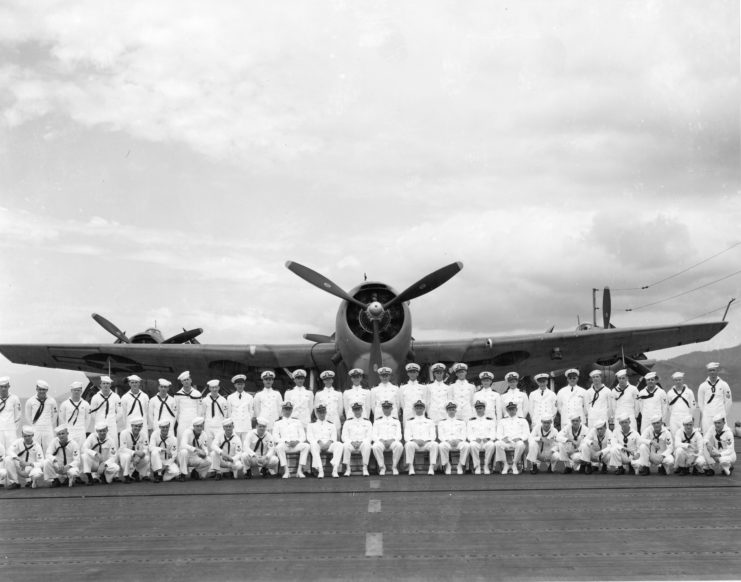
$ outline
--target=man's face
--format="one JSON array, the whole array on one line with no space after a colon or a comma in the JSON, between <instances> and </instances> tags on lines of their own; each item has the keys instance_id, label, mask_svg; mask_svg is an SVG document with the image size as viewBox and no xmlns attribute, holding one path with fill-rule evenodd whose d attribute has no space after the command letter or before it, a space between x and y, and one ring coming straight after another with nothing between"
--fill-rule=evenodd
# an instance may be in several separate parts
<instances>
[{"instance_id":1,"label":"man's face","mask_svg":"<svg viewBox=\"0 0 741 582\"><path fill-rule=\"evenodd\" d=\"M688 435L692 433L694 425L693 422L688 422L683 424L683 428L685 433Z\"/></svg>"},{"instance_id":2,"label":"man's face","mask_svg":"<svg viewBox=\"0 0 741 582\"><path fill-rule=\"evenodd\" d=\"M274 379L270 377L267 377L263 379L263 384L264 388L268 389L272 389L273 383L274 383Z\"/></svg>"},{"instance_id":3,"label":"man's face","mask_svg":"<svg viewBox=\"0 0 741 582\"><path fill-rule=\"evenodd\" d=\"M542 432L546 433L550 431L552 423L552 421L550 420L542 420L541 423Z\"/></svg>"},{"instance_id":4,"label":"man's face","mask_svg":"<svg viewBox=\"0 0 741 582\"><path fill-rule=\"evenodd\" d=\"M362 408L360 407L354 407L352 410L355 417L359 419L362 414Z\"/></svg>"},{"instance_id":5,"label":"man's face","mask_svg":"<svg viewBox=\"0 0 741 582\"><path fill-rule=\"evenodd\" d=\"M241 381L238 381L235 385L237 392L243 392L245 388L245 382Z\"/></svg>"},{"instance_id":6,"label":"man's face","mask_svg":"<svg viewBox=\"0 0 741 582\"><path fill-rule=\"evenodd\" d=\"M111 391L111 386L113 385L109 382L101 382L100 386L102 391L106 394L110 391Z\"/></svg>"},{"instance_id":7,"label":"man's face","mask_svg":"<svg viewBox=\"0 0 741 582\"><path fill-rule=\"evenodd\" d=\"M80 400L82 392L82 388L72 388L70 391L72 400L76 402Z\"/></svg>"},{"instance_id":8,"label":"man's face","mask_svg":"<svg viewBox=\"0 0 741 582\"><path fill-rule=\"evenodd\" d=\"M380 375L380 380L382 383L386 383L389 382L390 378L390 374L385 373Z\"/></svg>"},{"instance_id":9,"label":"man's face","mask_svg":"<svg viewBox=\"0 0 741 582\"><path fill-rule=\"evenodd\" d=\"M487 377L488 378L484 378L481 380L483 388L489 388L491 387L493 382L492 381L491 379Z\"/></svg>"},{"instance_id":10,"label":"man's face","mask_svg":"<svg viewBox=\"0 0 741 582\"><path fill-rule=\"evenodd\" d=\"M628 434L630 431L630 420L625 419L627 420L623 420L619 421L620 426L623 433Z\"/></svg>"},{"instance_id":11,"label":"man's face","mask_svg":"<svg viewBox=\"0 0 741 582\"><path fill-rule=\"evenodd\" d=\"M571 423L572 429L577 430L578 430L581 424L581 420L580 417L578 417L576 418L571 420Z\"/></svg>"},{"instance_id":12,"label":"man's face","mask_svg":"<svg viewBox=\"0 0 741 582\"><path fill-rule=\"evenodd\" d=\"M657 421L652 423L653 428L656 434L660 433L663 425L662 421Z\"/></svg>"},{"instance_id":13,"label":"man's face","mask_svg":"<svg viewBox=\"0 0 741 582\"><path fill-rule=\"evenodd\" d=\"M193 431L196 436L200 436L204 429L204 425L203 424L200 424L193 426Z\"/></svg>"},{"instance_id":14,"label":"man's face","mask_svg":"<svg viewBox=\"0 0 741 582\"><path fill-rule=\"evenodd\" d=\"M475 408L477 416L482 417L484 416L485 412L485 407L483 406L479 406Z\"/></svg>"},{"instance_id":15,"label":"man's face","mask_svg":"<svg viewBox=\"0 0 741 582\"><path fill-rule=\"evenodd\" d=\"M456 371L456 376L458 380L465 380L467 375L467 371L465 370L459 369L461 370Z\"/></svg>"},{"instance_id":16,"label":"man's face","mask_svg":"<svg viewBox=\"0 0 741 582\"><path fill-rule=\"evenodd\" d=\"M33 442L34 436L33 434L25 434L24 432L23 436L24 444L27 446L31 444Z\"/></svg>"},{"instance_id":17,"label":"man's face","mask_svg":"<svg viewBox=\"0 0 741 582\"><path fill-rule=\"evenodd\" d=\"M131 426L132 434L137 437L140 433L142 429L142 424L132 424Z\"/></svg>"},{"instance_id":18,"label":"man's face","mask_svg":"<svg viewBox=\"0 0 741 582\"><path fill-rule=\"evenodd\" d=\"M718 369L708 370L708 375L711 380L711 381L715 381L718 377Z\"/></svg>"},{"instance_id":19,"label":"man's face","mask_svg":"<svg viewBox=\"0 0 741 582\"><path fill-rule=\"evenodd\" d=\"M167 438L169 433L169 425L167 426L160 427L160 436L163 440Z\"/></svg>"},{"instance_id":20,"label":"man's face","mask_svg":"<svg viewBox=\"0 0 741 582\"><path fill-rule=\"evenodd\" d=\"M333 384L334 378L324 378L323 380L324 384L324 388L332 388Z\"/></svg>"},{"instance_id":21,"label":"man's face","mask_svg":"<svg viewBox=\"0 0 741 582\"><path fill-rule=\"evenodd\" d=\"M454 418L456 414L456 408L447 408L446 411L449 418Z\"/></svg>"},{"instance_id":22,"label":"man's face","mask_svg":"<svg viewBox=\"0 0 741 582\"><path fill-rule=\"evenodd\" d=\"M623 389L627 387L628 385L628 377L626 376L620 376L618 379L618 385Z\"/></svg>"},{"instance_id":23,"label":"man's face","mask_svg":"<svg viewBox=\"0 0 741 582\"><path fill-rule=\"evenodd\" d=\"M547 387L547 379L539 379L538 382L538 389L543 390L545 390Z\"/></svg>"},{"instance_id":24,"label":"man's face","mask_svg":"<svg viewBox=\"0 0 741 582\"><path fill-rule=\"evenodd\" d=\"M423 406L415 406L414 409L416 415L418 416L422 416L424 413L425 407Z\"/></svg>"},{"instance_id":25,"label":"man's face","mask_svg":"<svg viewBox=\"0 0 741 582\"><path fill-rule=\"evenodd\" d=\"M676 390L677 389L681 388L683 381L682 379L674 379L673 382L673 386Z\"/></svg>"},{"instance_id":26,"label":"man's face","mask_svg":"<svg viewBox=\"0 0 741 582\"><path fill-rule=\"evenodd\" d=\"M604 425L597 428L597 435L600 437L598 438L603 438L606 433L607 427L608 426Z\"/></svg>"},{"instance_id":27,"label":"man's face","mask_svg":"<svg viewBox=\"0 0 741 582\"><path fill-rule=\"evenodd\" d=\"M656 389L657 379L652 377L653 378L650 378L646 379L647 388L650 390Z\"/></svg>"},{"instance_id":28,"label":"man's face","mask_svg":"<svg viewBox=\"0 0 741 582\"><path fill-rule=\"evenodd\" d=\"M234 432L234 428L233 424L229 424L229 425L224 426L224 433L227 438L228 438L232 437Z\"/></svg>"},{"instance_id":29,"label":"man's face","mask_svg":"<svg viewBox=\"0 0 741 582\"><path fill-rule=\"evenodd\" d=\"M419 372L415 370L412 370L407 373L408 375L409 380L413 382L417 381L419 373Z\"/></svg>"},{"instance_id":30,"label":"man's face","mask_svg":"<svg viewBox=\"0 0 741 582\"><path fill-rule=\"evenodd\" d=\"M57 434L60 444L65 445L68 441L69 434L67 430L62 430L64 431L61 431Z\"/></svg>"},{"instance_id":31,"label":"man's face","mask_svg":"<svg viewBox=\"0 0 741 582\"><path fill-rule=\"evenodd\" d=\"M434 380L438 382L442 382L443 378L443 371L441 370L437 370L433 373L434 379Z\"/></svg>"},{"instance_id":32,"label":"man's face","mask_svg":"<svg viewBox=\"0 0 741 582\"><path fill-rule=\"evenodd\" d=\"M362 377L363 376L355 375L351 377L352 385L354 387L358 387L361 385Z\"/></svg>"},{"instance_id":33,"label":"man's face","mask_svg":"<svg viewBox=\"0 0 741 582\"><path fill-rule=\"evenodd\" d=\"M214 399L218 398L219 394L219 387L218 385L216 386L209 386L210 394L213 399Z\"/></svg>"},{"instance_id":34,"label":"man's face","mask_svg":"<svg viewBox=\"0 0 741 582\"><path fill-rule=\"evenodd\" d=\"M167 386L159 385L158 389L160 397L165 398L168 394L168 388Z\"/></svg>"},{"instance_id":35,"label":"man's face","mask_svg":"<svg viewBox=\"0 0 741 582\"><path fill-rule=\"evenodd\" d=\"M263 424L257 424L256 429L257 434L262 437L266 433L267 425Z\"/></svg>"},{"instance_id":36,"label":"man's face","mask_svg":"<svg viewBox=\"0 0 741 582\"><path fill-rule=\"evenodd\" d=\"M99 441L105 441L107 437L108 429L106 428L104 429L100 429L96 430L97 436Z\"/></svg>"},{"instance_id":37,"label":"man's face","mask_svg":"<svg viewBox=\"0 0 741 582\"><path fill-rule=\"evenodd\" d=\"M189 392L192 387L192 380L191 378L187 378L181 381L182 385L185 390Z\"/></svg>"},{"instance_id":38,"label":"man's face","mask_svg":"<svg viewBox=\"0 0 741 582\"><path fill-rule=\"evenodd\" d=\"M510 406L512 407L507 407L507 409L506 410L510 417L514 417L515 416L517 411L517 407L515 406Z\"/></svg>"},{"instance_id":39,"label":"man's face","mask_svg":"<svg viewBox=\"0 0 741 582\"><path fill-rule=\"evenodd\" d=\"M595 374L591 376L590 376L592 383L596 386L600 386L602 383L602 378L601 374Z\"/></svg>"},{"instance_id":40,"label":"man's face","mask_svg":"<svg viewBox=\"0 0 741 582\"><path fill-rule=\"evenodd\" d=\"M303 387L305 382L305 377L301 376L299 376L294 379L294 381L296 386L299 387Z\"/></svg>"},{"instance_id":41,"label":"man's face","mask_svg":"<svg viewBox=\"0 0 741 582\"><path fill-rule=\"evenodd\" d=\"M509 378L507 381L508 385L508 388L515 389L517 388L517 384L518 382L517 378Z\"/></svg>"},{"instance_id":42,"label":"man's face","mask_svg":"<svg viewBox=\"0 0 741 582\"><path fill-rule=\"evenodd\" d=\"M319 420L324 421L326 417L326 409L321 409L323 410L316 410L316 415Z\"/></svg>"},{"instance_id":43,"label":"man's face","mask_svg":"<svg viewBox=\"0 0 741 582\"><path fill-rule=\"evenodd\" d=\"M283 418L290 418L292 413L292 409L290 408L282 408L282 414Z\"/></svg>"},{"instance_id":44,"label":"man's face","mask_svg":"<svg viewBox=\"0 0 741 582\"><path fill-rule=\"evenodd\" d=\"M131 390L134 394L137 394L140 390L140 382L138 381L131 381L129 382Z\"/></svg>"},{"instance_id":45,"label":"man's face","mask_svg":"<svg viewBox=\"0 0 741 582\"><path fill-rule=\"evenodd\" d=\"M9 384L5 384L1 386L0 387L0 395L3 399L8 397L10 385Z\"/></svg>"},{"instance_id":46,"label":"man's face","mask_svg":"<svg viewBox=\"0 0 741 582\"><path fill-rule=\"evenodd\" d=\"M390 415L392 411L392 406L382 406L382 411L384 416L390 416Z\"/></svg>"},{"instance_id":47,"label":"man's face","mask_svg":"<svg viewBox=\"0 0 741 582\"><path fill-rule=\"evenodd\" d=\"M573 386L577 383L579 376L574 374L570 374L567 376L567 380L569 384L569 385Z\"/></svg>"},{"instance_id":48,"label":"man's face","mask_svg":"<svg viewBox=\"0 0 741 582\"><path fill-rule=\"evenodd\" d=\"M47 398L48 390L49 389L38 387L36 389L37 394L37 398L41 401L43 401Z\"/></svg>"},{"instance_id":49,"label":"man's face","mask_svg":"<svg viewBox=\"0 0 741 582\"><path fill-rule=\"evenodd\" d=\"M714 425L717 432L721 432L723 429L725 425L725 419L721 419L723 420L714 421Z\"/></svg>"}]
</instances>

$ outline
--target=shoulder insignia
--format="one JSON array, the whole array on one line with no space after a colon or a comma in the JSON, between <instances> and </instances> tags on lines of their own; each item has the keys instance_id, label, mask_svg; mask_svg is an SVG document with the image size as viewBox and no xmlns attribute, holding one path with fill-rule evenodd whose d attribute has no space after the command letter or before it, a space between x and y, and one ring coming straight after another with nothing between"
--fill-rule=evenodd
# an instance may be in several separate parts
<instances>
[{"instance_id":1,"label":"shoulder insignia","mask_svg":"<svg viewBox=\"0 0 741 582\"><path fill-rule=\"evenodd\" d=\"M478 417L470 417L469 421L470 420L474 420Z\"/></svg>"},{"instance_id":2,"label":"shoulder insignia","mask_svg":"<svg viewBox=\"0 0 741 582\"><path fill-rule=\"evenodd\" d=\"M487 417L489 416L485 417L487 420L495 420L491 417Z\"/></svg>"}]
</instances>

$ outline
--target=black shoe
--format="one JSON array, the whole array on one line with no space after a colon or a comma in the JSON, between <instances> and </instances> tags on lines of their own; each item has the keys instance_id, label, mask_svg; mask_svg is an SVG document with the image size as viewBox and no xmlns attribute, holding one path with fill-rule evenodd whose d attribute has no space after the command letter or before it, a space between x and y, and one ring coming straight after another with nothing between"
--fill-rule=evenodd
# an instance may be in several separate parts
<instances>
[{"instance_id":1,"label":"black shoe","mask_svg":"<svg viewBox=\"0 0 741 582\"><path fill-rule=\"evenodd\" d=\"M86 485L89 486L93 486L94 484L92 478L88 478L87 482L86 480Z\"/></svg>"},{"instance_id":2,"label":"black shoe","mask_svg":"<svg viewBox=\"0 0 741 582\"><path fill-rule=\"evenodd\" d=\"M177 477L177 480L180 482L184 482L185 480L185 476L181 474Z\"/></svg>"},{"instance_id":3,"label":"black shoe","mask_svg":"<svg viewBox=\"0 0 741 582\"><path fill-rule=\"evenodd\" d=\"M247 469L245 472L244 477L246 479L252 479L253 475L252 476L252 471L251 469Z\"/></svg>"},{"instance_id":4,"label":"black shoe","mask_svg":"<svg viewBox=\"0 0 741 582\"><path fill-rule=\"evenodd\" d=\"M713 476L715 475L715 471L713 469L707 468L704 471L704 475L707 476Z\"/></svg>"},{"instance_id":5,"label":"black shoe","mask_svg":"<svg viewBox=\"0 0 741 582\"><path fill-rule=\"evenodd\" d=\"M649 468L644 466L639 469L638 475L641 476L647 476L650 474L650 470Z\"/></svg>"},{"instance_id":6,"label":"black shoe","mask_svg":"<svg viewBox=\"0 0 741 582\"><path fill-rule=\"evenodd\" d=\"M84 483L81 477L77 476L76 478L75 476L75 484L77 485L81 485Z\"/></svg>"},{"instance_id":7,"label":"black shoe","mask_svg":"<svg viewBox=\"0 0 741 582\"><path fill-rule=\"evenodd\" d=\"M687 467L684 467L680 468L680 475L684 476L688 476L690 473L689 468Z\"/></svg>"},{"instance_id":8,"label":"black shoe","mask_svg":"<svg viewBox=\"0 0 741 582\"><path fill-rule=\"evenodd\" d=\"M260 471L262 478L269 478L270 476L269 470L265 467L262 467Z\"/></svg>"},{"instance_id":9,"label":"black shoe","mask_svg":"<svg viewBox=\"0 0 741 582\"><path fill-rule=\"evenodd\" d=\"M658 473L662 475L667 475L667 472L664 466L662 465L660 465L658 469Z\"/></svg>"},{"instance_id":10,"label":"black shoe","mask_svg":"<svg viewBox=\"0 0 741 582\"><path fill-rule=\"evenodd\" d=\"M218 481L222 480L222 474L219 472L218 471L215 475L215 479Z\"/></svg>"},{"instance_id":11,"label":"black shoe","mask_svg":"<svg viewBox=\"0 0 741 582\"><path fill-rule=\"evenodd\" d=\"M26 488L31 488L32 486L32 482L27 480L24 486Z\"/></svg>"},{"instance_id":12,"label":"black shoe","mask_svg":"<svg viewBox=\"0 0 741 582\"><path fill-rule=\"evenodd\" d=\"M148 476L143 476L145 477L141 477L141 481L144 482L150 482L153 480Z\"/></svg>"},{"instance_id":13,"label":"black shoe","mask_svg":"<svg viewBox=\"0 0 741 582\"><path fill-rule=\"evenodd\" d=\"M564 474L569 474L573 472L573 469L570 467L565 467L564 470Z\"/></svg>"},{"instance_id":14,"label":"black shoe","mask_svg":"<svg viewBox=\"0 0 741 582\"><path fill-rule=\"evenodd\" d=\"M553 473L553 470L550 464L549 464L547 468L547 473Z\"/></svg>"},{"instance_id":15,"label":"black shoe","mask_svg":"<svg viewBox=\"0 0 741 582\"><path fill-rule=\"evenodd\" d=\"M628 474L631 475L635 475L636 473L635 468L631 465L629 465L627 471Z\"/></svg>"},{"instance_id":16,"label":"black shoe","mask_svg":"<svg viewBox=\"0 0 741 582\"><path fill-rule=\"evenodd\" d=\"M58 478L54 478L52 481L50 486L53 488L56 488L61 486L61 483L59 479Z\"/></svg>"},{"instance_id":17,"label":"black shoe","mask_svg":"<svg viewBox=\"0 0 741 582\"><path fill-rule=\"evenodd\" d=\"M626 473L626 471L624 467L622 465L615 470L615 475L622 475Z\"/></svg>"},{"instance_id":18,"label":"black shoe","mask_svg":"<svg viewBox=\"0 0 741 582\"><path fill-rule=\"evenodd\" d=\"M152 482L156 484L157 483L159 483L163 481L162 475L158 472L154 472L152 478Z\"/></svg>"},{"instance_id":19,"label":"black shoe","mask_svg":"<svg viewBox=\"0 0 741 582\"><path fill-rule=\"evenodd\" d=\"M593 470L591 463L587 463L589 464L583 465L584 469L584 472L587 474L592 474Z\"/></svg>"},{"instance_id":20,"label":"black shoe","mask_svg":"<svg viewBox=\"0 0 741 582\"><path fill-rule=\"evenodd\" d=\"M129 484L132 483L133 480L132 479L130 476L125 476L124 478L124 482L125 484Z\"/></svg>"},{"instance_id":21,"label":"black shoe","mask_svg":"<svg viewBox=\"0 0 741 582\"><path fill-rule=\"evenodd\" d=\"M578 471L579 473L584 474L586 473L586 465L585 463L581 463Z\"/></svg>"},{"instance_id":22,"label":"black shoe","mask_svg":"<svg viewBox=\"0 0 741 582\"><path fill-rule=\"evenodd\" d=\"M192 470L190 474L190 478L193 480L200 480L200 476L198 472L194 469L195 470Z\"/></svg>"},{"instance_id":23,"label":"black shoe","mask_svg":"<svg viewBox=\"0 0 741 582\"><path fill-rule=\"evenodd\" d=\"M7 486L8 491L9 490L18 489L20 488L20 485L17 483L12 483Z\"/></svg>"},{"instance_id":24,"label":"black shoe","mask_svg":"<svg viewBox=\"0 0 741 582\"><path fill-rule=\"evenodd\" d=\"M695 476L700 474L700 472L697 467L698 466L693 466L692 473L692 475L696 475ZM689 470L688 467L687 470Z\"/></svg>"},{"instance_id":25,"label":"black shoe","mask_svg":"<svg viewBox=\"0 0 741 582\"><path fill-rule=\"evenodd\" d=\"M530 473L534 475L539 473L539 469L537 464L533 464L530 470Z\"/></svg>"},{"instance_id":26,"label":"black shoe","mask_svg":"<svg viewBox=\"0 0 741 582\"><path fill-rule=\"evenodd\" d=\"M608 469L607 465L603 463L601 466L600 473L602 474L606 474L608 473Z\"/></svg>"},{"instance_id":27,"label":"black shoe","mask_svg":"<svg viewBox=\"0 0 741 582\"><path fill-rule=\"evenodd\" d=\"M140 480L140 475L138 471L136 470L132 472L132 477L134 481L139 482Z\"/></svg>"}]
</instances>

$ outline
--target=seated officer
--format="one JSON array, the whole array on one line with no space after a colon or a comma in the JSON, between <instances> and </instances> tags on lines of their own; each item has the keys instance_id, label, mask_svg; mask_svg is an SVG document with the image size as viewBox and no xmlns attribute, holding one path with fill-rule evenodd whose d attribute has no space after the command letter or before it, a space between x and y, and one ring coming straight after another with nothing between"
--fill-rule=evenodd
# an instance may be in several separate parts
<instances>
[{"instance_id":1,"label":"seated officer","mask_svg":"<svg viewBox=\"0 0 741 582\"><path fill-rule=\"evenodd\" d=\"M506 405L507 416L498 423L495 460L495 465L500 462L502 467L501 474L506 475L510 470L506 455L507 451L513 451L513 460L511 469L513 475L519 474L518 465L527 448L527 440L529 437L529 427L526 419L522 417L517 416L518 410L518 403L515 401L509 401Z\"/></svg>"},{"instance_id":2,"label":"seated officer","mask_svg":"<svg viewBox=\"0 0 741 582\"><path fill-rule=\"evenodd\" d=\"M386 400L381 403L382 415L374 420L372 433L373 437L372 449L379 468L379 475L384 476L386 472L384 456L384 451L390 451L392 454L392 475L398 475L398 470L397 465L403 453L402 432L400 421L391 415L393 408L393 402Z\"/></svg>"},{"instance_id":3,"label":"seated officer","mask_svg":"<svg viewBox=\"0 0 741 582\"><path fill-rule=\"evenodd\" d=\"M289 479L290 473L287 462L286 453L299 453L299 460L296 474L298 478L305 478L303 468L307 461L310 448L306 440L305 430L300 420L296 418L292 418L293 408L293 404L289 401L282 403L282 413L283 417L274 424L273 435L276 444L275 451L278 456L280 464L284 467L283 479Z\"/></svg>"},{"instance_id":4,"label":"seated officer","mask_svg":"<svg viewBox=\"0 0 741 582\"><path fill-rule=\"evenodd\" d=\"M483 450L485 454L484 461L484 474L488 475L491 473L490 468L491 461L495 451L496 427L496 419L485 415L487 403L479 399L475 403L476 416L472 417L467 424L467 439L469 443L470 453L472 459L475 474L481 474L480 459L480 452ZM497 410L493 406L492 410ZM477 395L481 395L480 391Z\"/></svg>"},{"instance_id":5,"label":"seated officer","mask_svg":"<svg viewBox=\"0 0 741 582\"><path fill-rule=\"evenodd\" d=\"M429 466L428 475L434 475L434 471L437 460L438 450L438 445L436 441L436 430L434 421L424 416L425 406L424 402L420 400L414 404L415 415L412 419L407 421L404 427L405 453L408 466L409 475L414 475L414 460L416 451L425 451L429 452Z\"/></svg>"},{"instance_id":6,"label":"seated officer","mask_svg":"<svg viewBox=\"0 0 741 582\"><path fill-rule=\"evenodd\" d=\"M439 455L446 474L451 474L451 465L449 459L449 454L451 450L455 450L459 451L459 461L457 467L457 474L461 475L469 453L470 445L466 440L466 423L462 420L456 418L457 412L457 404L451 400L446 406L446 412L449 417L440 422L437 427L439 444Z\"/></svg>"},{"instance_id":7,"label":"seated officer","mask_svg":"<svg viewBox=\"0 0 741 582\"><path fill-rule=\"evenodd\" d=\"M342 429L342 438L344 450L343 461L346 465L346 469L345 476L351 476L350 460L353 452L362 454L363 475L368 476L368 463L370 458L372 437L372 426L370 421L362 417L363 411L363 404L355 401L352 405L353 418L346 419Z\"/></svg>"},{"instance_id":8,"label":"seated officer","mask_svg":"<svg viewBox=\"0 0 741 582\"><path fill-rule=\"evenodd\" d=\"M321 453L326 452L331 454L332 478L339 478L338 470L342 460L343 450L343 444L338 440L337 425L326 419L327 413L327 408L325 404L321 403L315 406L316 421L309 424L307 431L307 438L309 445L312 458L312 467L317 473L318 478L324 478L323 464L321 458Z\"/></svg>"}]
</instances>

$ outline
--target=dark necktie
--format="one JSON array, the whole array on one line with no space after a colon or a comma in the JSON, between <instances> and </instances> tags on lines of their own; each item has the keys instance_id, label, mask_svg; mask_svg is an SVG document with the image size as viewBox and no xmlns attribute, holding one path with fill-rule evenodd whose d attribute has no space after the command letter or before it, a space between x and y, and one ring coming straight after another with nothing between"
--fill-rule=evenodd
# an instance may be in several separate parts
<instances>
[{"instance_id":1,"label":"dark necktie","mask_svg":"<svg viewBox=\"0 0 741 582\"><path fill-rule=\"evenodd\" d=\"M76 404L71 400L70 399L70 404L75 408L70 416L69 422L72 424L76 424L77 418L78 420L80 405L81 407L82 399L78 404L74 405Z\"/></svg>"},{"instance_id":2,"label":"dark necktie","mask_svg":"<svg viewBox=\"0 0 741 582\"><path fill-rule=\"evenodd\" d=\"M651 398L655 395L656 391L655 390L652 392L648 392L647 390L647 394L642 396L639 396L639 399L646 399Z\"/></svg>"},{"instance_id":3,"label":"dark necktie","mask_svg":"<svg viewBox=\"0 0 741 582\"><path fill-rule=\"evenodd\" d=\"M36 412L32 421L32 424L35 424L40 417L43 412L45 405L45 400L41 401L37 399L39 401L40 405Z\"/></svg>"},{"instance_id":4,"label":"dark necktie","mask_svg":"<svg viewBox=\"0 0 741 582\"><path fill-rule=\"evenodd\" d=\"M575 441L579 436L581 432L582 428L581 425L578 430L575 433L572 428L572 432L573 438Z\"/></svg>"},{"instance_id":5,"label":"dark necktie","mask_svg":"<svg viewBox=\"0 0 741 582\"><path fill-rule=\"evenodd\" d=\"M7 398L0 400L0 412L3 412L6 407L6 403L9 398L8 396Z\"/></svg>"},{"instance_id":6,"label":"dark necktie","mask_svg":"<svg viewBox=\"0 0 741 582\"><path fill-rule=\"evenodd\" d=\"M63 452L63 463L65 467L67 463L66 447L69 442L63 445L60 442L60 446L54 451L53 455L56 456L60 450Z\"/></svg>"},{"instance_id":7,"label":"dark necktie","mask_svg":"<svg viewBox=\"0 0 741 582\"><path fill-rule=\"evenodd\" d=\"M20 454L25 454L25 462L28 462L30 453L33 449L35 445L35 443L30 444L32 445L26 446L24 444L24 451Z\"/></svg>"},{"instance_id":8,"label":"dark necktie","mask_svg":"<svg viewBox=\"0 0 741 582\"><path fill-rule=\"evenodd\" d=\"M257 441L254 447L253 451L257 452L258 446L260 449L259 455L262 456L264 451L263 444L263 440L265 436L266 435L261 436L263 437L257 436Z\"/></svg>"},{"instance_id":9,"label":"dark necktie","mask_svg":"<svg viewBox=\"0 0 741 582\"><path fill-rule=\"evenodd\" d=\"M211 414L212 418L215 417L215 409L217 408L219 409L219 413L223 416L223 411L219 403L218 404L218 399L219 398L215 399L212 397L210 397L212 401Z\"/></svg>"},{"instance_id":10,"label":"dark necktie","mask_svg":"<svg viewBox=\"0 0 741 582\"><path fill-rule=\"evenodd\" d=\"M231 455L231 441L234 435L230 436L232 437L227 438L225 437L223 442L220 445L220 449L222 449L223 451L223 447L226 443L227 447L227 454Z\"/></svg>"},{"instance_id":11,"label":"dark necktie","mask_svg":"<svg viewBox=\"0 0 741 582\"><path fill-rule=\"evenodd\" d=\"M198 437L194 434L193 442L192 446L196 448L200 448Z\"/></svg>"},{"instance_id":12,"label":"dark necktie","mask_svg":"<svg viewBox=\"0 0 741 582\"><path fill-rule=\"evenodd\" d=\"M102 441L102 443L99 439L96 444L92 447L92 450L95 451L95 449L98 449L98 453L102 453L102 447L105 442L106 441Z\"/></svg>"},{"instance_id":13,"label":"dark necktie","mask_svg":"<svg viewBox=\"0 0 741 582\"><path fill-rule=\"evenodd\" d=\"M137 395L133 395L135 394L130 393L134 401L133 401L130 409L127 415L128 416L130 416L133 412L136 405L138 404L140 410L140 414L143 418L143 406L139 399L141 399L140 398L142 394L141 392Z\"/></svg>"},{"instance_id":14,"label":"dark necktie","mask_svg":"<svg viewBox=\"0 0 741 582\"><path fill-rule=\"evenodd\" d=\"M163 408L167 408L168 411L171 416L174 417L174 413L173 412L167 403L167 398L163 399L158 395L157 397L161 404L158 415L158 421L159 419L160 421L163 410Z\"/></svg>"},{"instance_id":15,"label":"dark necktie","mask_svg":"<svg viewBox=\"0 0 741 582\"><path fill-rule=\"evenodd\" d=\"M684 389L681 393L677 393L675 389L675 392L676 396L670 403L669 401L669 406L671 406L675 404L679 399L683 400L688 407L690 406L688 401L683 397Z\"/></svg>"},{"instance_id":16,"label":"dark necktie","mask_svg":"<svg viewBox=\"0 0 741 582\"><path fill-rule=\"evenodd\" d=\"M131 436L132 440L132 450L136 450L136 447L138 443L139 437L135 437L132 432Z\"/></svg>"},{"instance_id":17,"label":"dark necktie","mask_svg":"<svg viewBox=\"0 0 741 582\"><path fill-rule=\"evenodd\" d=\"M618 397L615 399L618 400L625 394L625 389L622 390L618 388L617 390L619 393Z\"/></svg>"},{"instance_id":18,"label":"dark necktie","mask_svg":"<svg viewBox=\"0 0 741 582\"><path fill-rule=\"evenodd\" d=\"M716 380L716 382L712 384L709 380L708 383L711 388L711 396L707 403L708 404L714 400L716 393L716 386L720 380Z\"/></svg>"},{"instance_id":19,"label":"dark necktie","mask_svg":"<svg viewBox=\"0 0 741 582\"><path fill-rule=\"evenodd\" d=\"M695 432L694 430L691 435L687 436L686 433L683 433L682 438L682 442L687 444L691 443L693 436L694 438Z\"/></svg>"},{"instance_id":20,"label":"dark necktie","mask_svg":"<svg viewBox=\"0 0 741 582\"><path fill-rule=\"evenodd\" d=\"M715 432L717 433L714 436L717 442L717 445L718 449L722 449L722 442L721 438L723 434L722 430L720 433Z\"/></svg>"},{"instance_id":21,"label":"dark necktie","mask_svg":"<svg viewBox=\"0 0 741 582\"><path fill-rule=\"evenodd\" d=\"M109 399L112 393L107 396L107 397L100 393L100 395L104 402L98 405L95 409L91 410L91 413L95 413L98 410L105 404L105 417L107 417L109 413Z\"/></svg>"},{"instance_id":22,"label":"dark necktie","mask_svg":"<svg viewBox=\"0 0 741 582\"><path fill-rule=\"evenodd\" d=\"M629 435L630 433L627 434L623 433L624 448L625 447L627 448L628 441Z\"/></svg>"},{"instance_id":23,"label":"dark necktie","mask_svg":"<svg viewBox=\"0 0 741 582\"><path fill-rule=\"evenodd\" d=\"M591 404L592 408L598 399L599 399L599 395L602 389L598 390L596 390L595 389L594 394Z\"/></svg>"}]
</instances>

